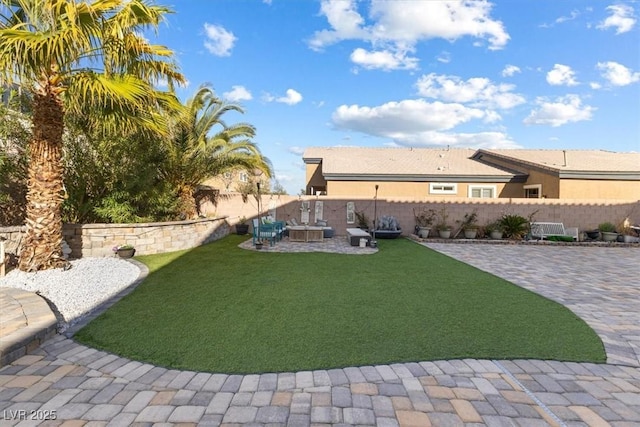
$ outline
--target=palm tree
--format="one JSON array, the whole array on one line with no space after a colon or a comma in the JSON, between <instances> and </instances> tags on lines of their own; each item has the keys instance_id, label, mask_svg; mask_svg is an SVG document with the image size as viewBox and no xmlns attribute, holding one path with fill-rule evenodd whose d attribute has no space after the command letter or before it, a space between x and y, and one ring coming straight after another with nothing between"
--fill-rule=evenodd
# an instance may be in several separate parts
<instances>
[{"instance_id":1,"label":"palm tree","mask_svg":"<svg viewBox=\"0 0 640 427\"><path fill-rule=\"evenodd\" d=\"M226 124L221 117L226 113L232 111L243 113L242 108L235 104L226 102L216 97L212 89L203 85L186 103L183 110L174 119L170 137L166 142L166 159L161 171L161 177L174 186L180 199L182 215L189 218L195 216L197 209L195 199L197 187L208 178L236 169L245 169L249 171L260 170L269 178L272 174L272 168L268 159L263 156L255 143L251 141L255 134L255 128L248 123Z\"/></svg>"},{"instance_id":2,"label":"palm tree","mask_svg":"<svg viewBox=\"0 0 640 427\"><path fill-rule=\"evenodd\" d=\"M62 233L61 207L64 196L62 155L65 112L77 113L97 110L105 113L103 117L88 117L92 122L123 129L136 129L142 125L162 129L163 123L158 108L172 108L176 101L172 94L155 90L152 83L162 80L181 83L184 79L172 61L172 52L165 47L150 44L140 33L147 28L156 29L169 9L161 6L150 5L144 0L95 0L91 2L71 0L0 0L0 84L4 86L17 85L32 98L32 138L29 144L29 162L26 222L27 230L20 255L19 268L25 272L67 266L61 251Z\"/></svg>"}]
</instances>

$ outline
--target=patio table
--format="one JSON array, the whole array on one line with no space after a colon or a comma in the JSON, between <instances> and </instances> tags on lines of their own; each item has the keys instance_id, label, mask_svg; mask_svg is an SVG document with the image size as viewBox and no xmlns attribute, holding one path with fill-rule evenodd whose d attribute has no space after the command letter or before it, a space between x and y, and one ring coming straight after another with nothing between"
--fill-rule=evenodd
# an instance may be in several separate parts
<instances>
[{"instance_id":1,"label":"patio table","mask_svg":"<svg viewBox=\"0 0 640 427\"><path fill-rule=\"evenodd\" d=\"M323 241L323 236L324 234L323 227L317 226L288 226L287 228L289 232L289 240L292 242L302 242Z\"/></svg>"}]
</instances>

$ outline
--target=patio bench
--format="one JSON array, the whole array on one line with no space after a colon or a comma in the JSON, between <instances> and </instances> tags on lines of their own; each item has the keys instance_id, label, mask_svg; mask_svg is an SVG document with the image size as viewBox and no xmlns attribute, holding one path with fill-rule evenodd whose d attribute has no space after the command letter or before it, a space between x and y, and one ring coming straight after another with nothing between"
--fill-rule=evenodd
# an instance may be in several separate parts
<instances>
[{"instance_id":1,"label":"patio bench","mask_svg":"<svg viewBox=\"0 0 640 427\"><path fill-rule=\"evenodd\" d=\"M563 223L545 222L530 222L531 230L531 238L543 240L553 236L571 237L575 241L579 241L578 227L573 227L565 228Z\"/></svg>"},{"instance_id":2,"label":"patio bench","mask_svg":"<svg viewBox=\"0 0 640 427\"><path fill-rule=\"evenodd\" d=\"M347 239L349 240L351 246L358 246L361 238L366 239L368 246L371 240L371 236L368 232L363 230L359 228L346 228L347 235Z\"/></svg>"}]
</instances>

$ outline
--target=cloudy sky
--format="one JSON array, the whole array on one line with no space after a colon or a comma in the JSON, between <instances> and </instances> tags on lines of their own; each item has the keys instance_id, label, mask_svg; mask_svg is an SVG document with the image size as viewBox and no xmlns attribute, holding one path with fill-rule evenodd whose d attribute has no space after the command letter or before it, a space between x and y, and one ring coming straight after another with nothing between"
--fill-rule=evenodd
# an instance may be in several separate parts
<instances>
[{"instance_id":1,"label":"cloudy sky","mask_svg":"<svg viewBox=\"0 0 640 427\"><path fill-rule=\"evenodd\" d=\"M242 105L246 114L225 117L230 122L249 122L257 127L256 143L273 162L277 179L292 195L304 188L304 168L301 155L306 146L379 146L598 149L640 152L640 1L579 0L457 1L421 0L192 0L166 4L175 10L154 40L173 49L189 84L178 92L184 100L208 82L222 98Z\"/></svg>"}]
</instances>

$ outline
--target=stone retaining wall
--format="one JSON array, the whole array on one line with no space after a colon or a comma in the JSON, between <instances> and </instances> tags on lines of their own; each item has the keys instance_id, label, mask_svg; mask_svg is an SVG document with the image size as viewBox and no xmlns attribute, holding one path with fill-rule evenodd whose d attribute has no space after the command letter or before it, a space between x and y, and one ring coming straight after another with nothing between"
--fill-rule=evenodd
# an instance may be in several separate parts
<instances>
[{"instance_id":1,"label":"stone retaining wall","mask_svg":"<svg viewBox=\"0 0 640 427\"><path fill-rule=\"evenodd\" d=\"M222 238L230 233L230 227L225 217L194 220L156 223L122 224L63 224L63 237L71 249L71 258L113 256L112 248L117 245L130 244L136 248L136 255L143 255L167 252L192 248ZM0 236L7 239L6 252L16 254L24 231L24 227L2 227L0 231Z\"/></svg>"}]
</instances>

